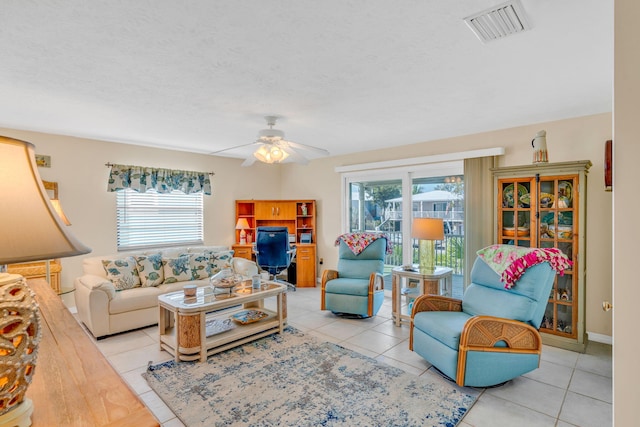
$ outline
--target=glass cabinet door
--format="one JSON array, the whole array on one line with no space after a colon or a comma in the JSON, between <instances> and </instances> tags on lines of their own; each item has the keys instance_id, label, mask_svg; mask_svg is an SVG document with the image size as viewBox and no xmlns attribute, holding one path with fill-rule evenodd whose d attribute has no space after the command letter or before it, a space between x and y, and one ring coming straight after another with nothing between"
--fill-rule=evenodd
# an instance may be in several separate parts
<instances>
[{"instance_id":1,"label":"glass cabinet door","mask_svg":"<svg viewBox=\"0 0 640 427\"><path fill-rule=\"evenodd\" d=\"M577 261L576 257L578 241L578 232L577 215L575 211L577 205L577 194L574 190L577 186L577 176L563 176L559 177L541 177L538 186L539 213L538 230L538 246L542 248L558 248L574 262L573 268L565 272L563 276L556 275L554 286L549 297L549 302L542 323L541 328L553 333L573 338L577 336L576 324L577 320L577 313L574 309L574 297L577 293L577 281L574 275Z\"/></svg>"},{"instance_id":2,"label":"glass cabinet door","mask_svg":"<svg viewBox=\"0 0 640 427\"><path fill-rule=\"evenodd\" d=\"M535 247L535 235L530 230L535 230L534 215L532 215L531 200L531 192L535 190L534 181L529 178L523 179L507 179L499 181L499 192L498 197L501 204L501 208L498 217L498 230L500 242L506 244L527 247Z\"/></svg>"}]
</instances>

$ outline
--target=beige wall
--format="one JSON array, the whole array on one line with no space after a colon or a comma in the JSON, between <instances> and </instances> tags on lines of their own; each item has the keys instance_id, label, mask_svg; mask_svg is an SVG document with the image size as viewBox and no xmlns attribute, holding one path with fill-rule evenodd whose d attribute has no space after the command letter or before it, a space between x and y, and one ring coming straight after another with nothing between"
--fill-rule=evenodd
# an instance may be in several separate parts
<instances>
[{"instance_id":1,"label":"beige wall","mask_svg":"<svg viewBox=\"0 0 640 427\"><path fill-rule=\"evenodd\" d=\"M603 335L606 341L612 334L612 316L600 309L603 300L611 300L612 291L611 266L611 192L604 192L603 163L605 141L611 138L612 126L610 113L596 115L538 124L410 145L406 146L317 160L306 166L288 165L284 168L282 180L282 193L288 198L313 198L318 200L318 256L325 259L324 265L320 266L320 276L322 268L334 268L338 252L333 244L336 237L342 233L340 174L335 171L335 167L370 162L432 155L494 147L504 147L507 153L499 158L499 166L530 164L532 157L531 140L537 131L546 129L550 162L558 162L576 160L589 160L593 163L588 176L587 240L586 263L587 267L586 328L588 332Z\"/></svg>"},{"instance_id":2,"label":"beige wall","mask_svg":"<svg viewBox=\"0 0 640 427\"><path fill-rule=\"evenodd\" d=\"M640 199L638 195L638 179L634 176L640 155L640 109L638 105L640 97L640 57L636 43L640 38L640 28L637 24L640 19L640 3L636 0L615 0L614 71L614 165L613 236L614 296L613 307L615 344L614 349L614 420L616 426L640 426L640 414L636 392L640 379L638 360L640 353L640 343L637 320L635 315L638 311L638 255Z\"/></svg>"},{"instance_id":3,"label":"beige wall","mask_svg":"<svg viewBox=\"0 0 640 427\"><path fill-rule=\"evenodd\" d=\"M550 161L555 162L587 159L592 161L588 182L586 331L608 337L612 335L611 315L600 310L602 300L612 300L611 259L611 193L603 191L603 164L604 142L611 137L611 114L607 113L459 137L355 154L316 160L305 166L298 165L270 166L258 163L248 168L240 167L241 160L141 147L116 143L5 129L0 129L0 134L32 142L36 145L36 153L51 155L52 167L38 169L43 179L59 182L61 203L72 223L72 232L85 244L93 249L92 256L117 252L115 233L115 194L105 192L109 169L104 166L106 162L214 172L212 197L205 197L205 244L231 245L234 241L234 199L285 198L289 199L304 198L318 200L318 258L325 259L318 271L335 266L337 255L333 242L342 231L341 216L341 179L334 167L354 164L503 146L507 152L498 160L501 166L530 164L532 154L530 141L537 131L546 129ZM63 259L62 285L69 288L81 269L81 257Z\"/></svg>"}]
</instances>

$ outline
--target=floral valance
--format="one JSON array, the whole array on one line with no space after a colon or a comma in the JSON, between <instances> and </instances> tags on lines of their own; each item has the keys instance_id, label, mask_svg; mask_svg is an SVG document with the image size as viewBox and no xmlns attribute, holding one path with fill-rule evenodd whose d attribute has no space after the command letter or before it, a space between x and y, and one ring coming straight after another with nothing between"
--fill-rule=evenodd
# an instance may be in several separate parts
<instances>
[{"instance_id":1,"label":"floral valance","mask_svg":"<svg viewBox=\"0 0 640 427\"><path fill-rule=\"evenodd\" d=\"M111 169L109 177L107 191L111 192L129 188L138 192L143 193L153 189L160 193L169 193L172 191L177 190L187 194L202 192L206 195L211 195L211 185L209 173L137 166L110 164Z\"/></svg>"}]
</instances>

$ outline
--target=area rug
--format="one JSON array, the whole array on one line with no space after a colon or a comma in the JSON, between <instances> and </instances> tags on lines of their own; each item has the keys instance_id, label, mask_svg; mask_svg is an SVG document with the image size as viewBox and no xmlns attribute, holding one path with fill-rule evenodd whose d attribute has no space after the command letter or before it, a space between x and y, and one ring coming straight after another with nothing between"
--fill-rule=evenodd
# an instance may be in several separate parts
<instances>
[{"instance_id":1,"label":"area rug","mask_svg":"<svg viewBox=\"0 0 640 427\"><path fill-rule=\"evenodd\" d=\"M335 344L322 341L288 326L283 335L275 334L210 357L205 363L172 361L150 366L143 376L151 387L186 426L456 426L475 401L477 394L474 390L461 388L435 375L416 376Z\"/></svg>"}]
</instances>

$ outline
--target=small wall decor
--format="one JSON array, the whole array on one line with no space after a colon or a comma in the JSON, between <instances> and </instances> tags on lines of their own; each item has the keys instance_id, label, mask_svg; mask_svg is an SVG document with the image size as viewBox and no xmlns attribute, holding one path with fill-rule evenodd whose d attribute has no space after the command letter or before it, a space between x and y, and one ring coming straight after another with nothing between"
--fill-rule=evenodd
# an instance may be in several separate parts
<instances>
[{"instance_id":1,"label":"small wall decor","mask_svg":"<svg viewBox=\"0 0 640 427\"><path fill-rule=\"evenodd\" d=\"M604 173L605 187L605 191L612 191L612 160L613 162L612 153L612 140L607 140L605 144L605 152Z\"/></svg>"},{"instance_id":2,"label":"small wall decor","mask_svg":"<svg viewBox=\"0 0 640 427\"><path fill-rule=\"evenodd\" d=\"M36 163L38 167L45 167L50 168L51 166L51 156L47 155L43 155L35 154Z\"/></svg>"},{"instance_id":3,"label":"small wall decor","mask_svg":"<svg viewBox=\"0 0 640 427\"><path fill-rule=\"evenodd\" d=\"M535 136L531 143L533 148L533 163L548 163L548 157L546 141L546 131L541 129Z\"/></svg>"}]
</instances>

